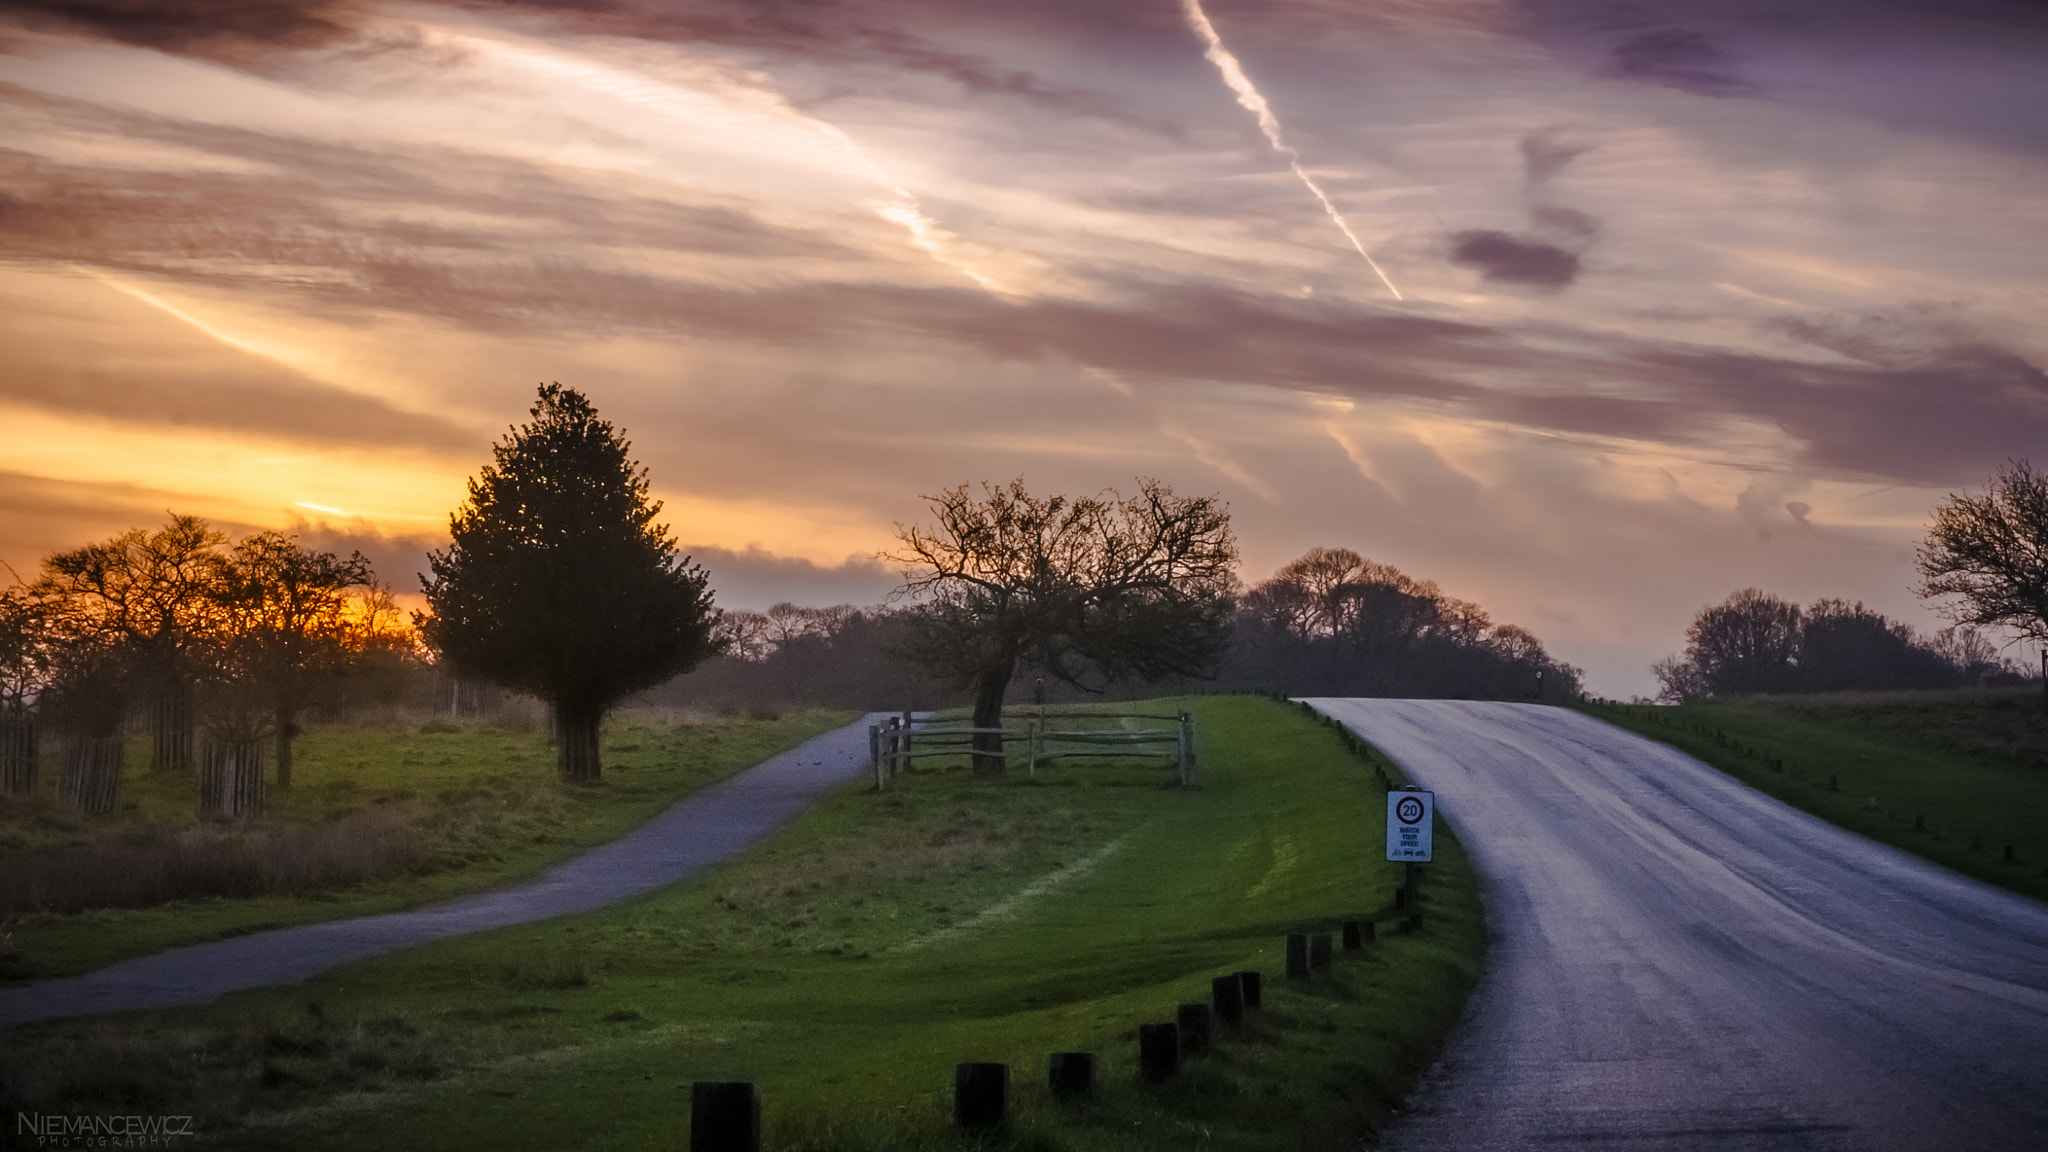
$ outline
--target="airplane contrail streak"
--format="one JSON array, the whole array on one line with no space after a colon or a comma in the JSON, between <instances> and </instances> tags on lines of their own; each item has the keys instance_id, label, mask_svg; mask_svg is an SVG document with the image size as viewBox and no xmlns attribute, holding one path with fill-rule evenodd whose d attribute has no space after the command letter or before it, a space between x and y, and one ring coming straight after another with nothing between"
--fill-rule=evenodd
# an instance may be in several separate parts
<instances>
[{"instance_id":1,"label":"airplane contrail streak","mask_svg":"<svg viewBox=\"0 0 2048 1152\"><path fill-rule=\"evenodd\" d=\"M1398 300L1406 299L1370 254L1326 193L1301 165L1298 151L1286 142L1281 125L1265 99L1248 77L1237 58L1228 50L1198 0L1183 0L1183 7L1189 22L1205 42L1205 57L1215 65L1241 105L1253 114L1272 148L1286 158L1293 173L1318 200L1332 221Z\"/></svg>"}]
</instances>

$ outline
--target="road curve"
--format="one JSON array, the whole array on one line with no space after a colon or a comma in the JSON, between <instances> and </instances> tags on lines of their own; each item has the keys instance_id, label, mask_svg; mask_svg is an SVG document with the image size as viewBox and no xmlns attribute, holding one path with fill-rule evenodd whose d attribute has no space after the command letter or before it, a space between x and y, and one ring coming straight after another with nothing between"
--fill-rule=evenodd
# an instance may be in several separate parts
<instances>
[{"instance_id":1,"label":"road curve","mask_svg":"<svg viewBox=\"0 0 2048 1152\"><path fill-rule=\"evenodd\" d=\"M1381 1142L1402 1152L1569 1148L2026 1152L2048 1149L2048 905L1990 887L1834 827L1750 789L1681 753L1565 709L1505 703L1319 699L1308 702L1386 752L1427 789L1478 865L1490 930L1489 970L1451 1047Z\"/></svg>"},{"instance_id":2,"label":"road curve","mask_svg":"<svg viewBox=\"0 0 2048 1152\"><path fill-rule=\"evenodd\" d=\"M820 736L685 798L636 830L550 869L531 881L406 912L291 927L181 948L116 964L81 977L46 980L0 990L0 1025L97 1013L203 1004L231 991L296 982L342 964L440 938L595 909L636 896L702 871L773 831L823 792L869 768L868 726L876 716Z\"/></svg>"}]
</instances>

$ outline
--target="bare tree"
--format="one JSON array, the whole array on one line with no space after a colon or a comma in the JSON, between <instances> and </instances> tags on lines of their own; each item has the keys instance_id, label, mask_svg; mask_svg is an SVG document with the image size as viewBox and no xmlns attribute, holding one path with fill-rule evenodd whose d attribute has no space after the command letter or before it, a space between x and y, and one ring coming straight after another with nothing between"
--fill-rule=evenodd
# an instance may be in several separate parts
<instances>
[{"instance_id":1,"label":"bare tree","mask_svg":"<svg viewBox=\"0 0 2048 1152\"><path fill-rule=\"evenodd\" d=\"M1938 611L1959 625L2003 627L2032 639L2048 641L2048 475L2035 471L2027 460L2013 460L1995 470L1984 494L1952 493L1934 511L1934 521L1915 556L1922 581L1915 590L1920 597L1941 600Z\"/></svg>"},{"instance_id":2,"label":"bare tree","mask_svg":"<svg viewBox=\"0 0 2048 1152\"><path fill-rule=\"evenodd\" d=\"M47 557L31 593L50 603L54 642L79 657L91 653L91 675L83 675L86 664L73 659L72 702L90 681L98 692L124 694L128 676L116 676L110 659L117 653L151 699L154 768L181 772L192 767L193 689L220 623L217 596L225 562L221 549L228 538L195 516L174 515L164 527L153 532L137 528L109 540ZM120 708L116 700L112 722L95 710L95 735L110 736Z\"/></svg>"},{"instance_id":3,"label":"bare tree","mask_svg":"<svg viewBox=\"0 0 2048 1152\"><path fill-rule=\"evenodd\" d=\"M223 645L226 666L252 697L260 698L265 724L274 739L276 778L280 788L292 783L292 746L300 713L319 680L338 673L346 658L351 637L351 590L370 588L372 576L368 561L357 551L344 560L332 553L309 551L281 532L267 531L248 536L233 547L217 593L231 633Z\"/></svg>"},{"instance_id":4,"label":"bare tree","mask_svg":"<svg viewBox=\"0 0 2048 1152\"><path fill-rule=\"evenodd\" d=\"M936 521L933 526L899 527L900 550L882 556L907 566L897 595L917 599L912 654L972 685L974 728L999 728L1006 689L1023 666L1035 667L1079 687L1090 673L1109 678L1202 674L1215 663L1228 641L1237 552L1226 505L1214 497L1178 497L1156 480L1141 479L1138 494L1127 499L1113 490L1082 498L1030 496L1020 478L1004 488L983 484L978 495L965 484L926 498ZM974 739L976 771L1000 772L1004 765L1000 736L985 734Z\"/></svg>"}]
</instances>

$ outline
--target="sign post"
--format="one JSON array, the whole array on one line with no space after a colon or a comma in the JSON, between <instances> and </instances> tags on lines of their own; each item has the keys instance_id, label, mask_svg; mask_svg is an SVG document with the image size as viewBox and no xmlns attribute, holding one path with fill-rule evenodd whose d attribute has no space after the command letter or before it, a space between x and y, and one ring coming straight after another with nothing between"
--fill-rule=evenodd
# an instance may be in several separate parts
<instances>
[{"instance_id":1,"label":"sign post","mask_svg":"<svg viewBox=\"0 0 2048 1152\"><path fill-rule=\"evenodd\" d=\"M1396 904L1411 918L1420 917L1417 905L1417 864L1431 861L1434 806L1434 793L1412 786L1387 793L1387 860L1404 862L1403 886Z\"/></svg>"}]
</instances>

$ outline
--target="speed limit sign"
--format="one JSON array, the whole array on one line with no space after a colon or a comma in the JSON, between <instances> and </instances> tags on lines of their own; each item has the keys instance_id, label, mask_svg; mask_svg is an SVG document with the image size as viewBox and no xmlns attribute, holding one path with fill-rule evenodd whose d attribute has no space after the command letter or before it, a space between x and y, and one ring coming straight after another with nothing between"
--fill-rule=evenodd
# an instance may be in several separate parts
<instances>
[{"instance_id":1,"label":"speed limit sign","mask_svg":"<svg viewBox=\"0 0 2048 1152\"><path fill-rule=\"evenodd\" d=\"M1434 796L1432 792L1414 789L1389 792L1387 796L1387 860L1426 862L1431 860Z\"/></svg>"}]
</instances>

